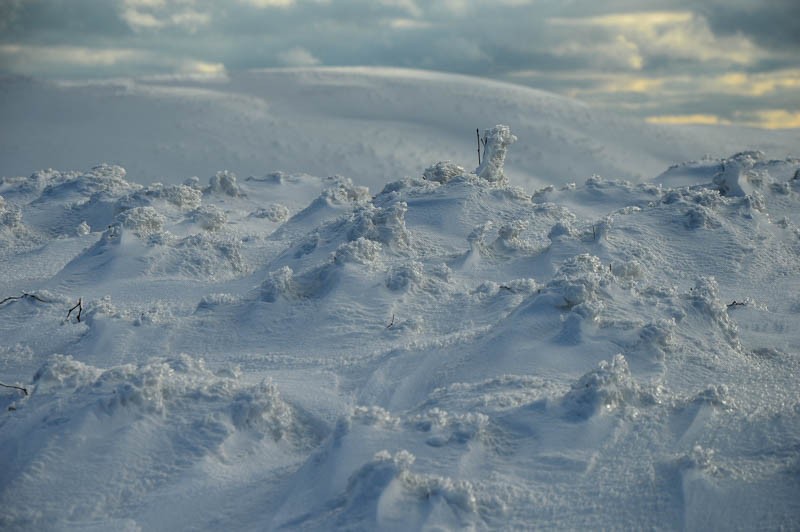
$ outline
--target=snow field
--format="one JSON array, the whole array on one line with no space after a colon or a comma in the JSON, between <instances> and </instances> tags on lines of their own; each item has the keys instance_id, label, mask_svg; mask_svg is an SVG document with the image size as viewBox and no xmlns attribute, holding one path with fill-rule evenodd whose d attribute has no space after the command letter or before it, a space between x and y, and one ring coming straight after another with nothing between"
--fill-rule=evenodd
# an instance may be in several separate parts
<instances>
[{"instance_id":1,"label":"snow field","mask_svg":"<svg viewBox=\"0 0 800 532\"><path fill-rule=\"evenodd\" d=\"M240 180L230 171L176 185L130 183L119 166L103 165L84 173L50 171L0 180L0 285L9 296L23 290L34 296L0 304L0 376L30 391L0 389L0 525L5 528L166 530L180 528L284 529L713 528L792 528L798 521L800 410L797 314L800 190L797 159L771 160L756 151L675 166L643 184L592 176L581 185L549 186L532 193L510 184L504 173L504 149L513 154L511 131L499 126L488 134L487 161L475 174L446 161L372 192L346 178L277 173ZM66 313L80 298L84 304L81 320Z\"/></svg>"}]
</instances>

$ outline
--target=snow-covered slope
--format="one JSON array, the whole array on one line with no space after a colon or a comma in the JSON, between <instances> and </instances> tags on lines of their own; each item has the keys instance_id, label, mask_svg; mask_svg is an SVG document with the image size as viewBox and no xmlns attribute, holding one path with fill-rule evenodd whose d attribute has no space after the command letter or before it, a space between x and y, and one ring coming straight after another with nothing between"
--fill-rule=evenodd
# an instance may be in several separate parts
<instances>
[{"instance_id":1,"label":"snow-covered slope","mask_svg":"<svg viewBox=\"0 0 800 532\"><path fill-rule=\"evenodd\" d=\"M513 183L531 189L549 184L579 183L594 174L636 181L652 177L674 162L700 159L707 154L717 158L748 149L759 149L775 159L796 153L800 133L751 130L729 127L672 127L651 125L602 112L575 101L525 87L463 76L406 70L367 68L312 68L236 73L225 81L157 80L124 80L86 84L52 84L24 79L0 79L0 115L4 116L0 136L0 176L27 175L38 168L86 169L102 161L126 167L130 180L144 185L156 181L177 184L194 175L205 181L217 170L227 169L245 177L275 170L347 176L357 184L379 189L385 182L404 176L418 176L430 161L449 159L469 169L477 166L476 132L499 122L512 124L521 141L510 155L506 170Z\"/></svg>"},{"instance_id":2,"label":"snow-covered slope","mask_svg":"<svg viewBox=\"0 0 800 532\"><path fill-rule=\"evenodd\" d=\"M142 186L128 181L122 167L103 165L84 172L49 171L0 181L0 296L20 296L0 303L0 377L29 392L0 387L0 529L52 529L151 530L386 529L777 529L797 526L800 460L800 333L795 326L800 308L800 159L771 160L756 151L673 166L651 182L638 183L594 177L575 185L528 191L510 185L503 172L504 147L513 161L515 145L507 128L495 128L478 176L446 162L370 191L345 178L275 173L243 180L222 171L205 183Z\"/></svg>"}]
</instances>

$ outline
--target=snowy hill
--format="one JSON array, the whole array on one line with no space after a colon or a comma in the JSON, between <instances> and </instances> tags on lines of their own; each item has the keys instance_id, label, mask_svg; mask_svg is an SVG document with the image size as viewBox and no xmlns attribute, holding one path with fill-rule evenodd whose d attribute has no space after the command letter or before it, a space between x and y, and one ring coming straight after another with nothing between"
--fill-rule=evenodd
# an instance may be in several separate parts
<instances>
[{"instance_id":1,"label":"snowy hill","mask_svg":"<svg viewBox=\"0 0 800 532\"><path fill-rule=\"evenodd\" d=\"M797 502L800 461L800 334L795 326L800 308L800 160L747 152L672 166L648 183L590 177L579 184L527 190L512 185L504 171L504 150L522 177L534 158L517 156L507 127L490 130L484 165L474 174L446 161L371 191L347 178L278 173L243 180L222 171L205 183L141 185L130 181L119 166L103 165L84 172L45 171L0 181L0 297L15 296L0 303L0 373L3 383L27 389L0 388L0 527L4 529L233 530L608 528L720 529L793 528L800 518Z\"/></svg>"},{"instance_id":2,"label":"snowy hill","mask_svg":"<svg viewBox=\"0 0 800 532\"><path fill-rule=\"evenodd\" d=\"M176 185L195 175L205 182L216 170L227 169L243 177L271 171L348 176L357 184L379 190L385 182L405 176L418 176L431 161L451 160L469 169L477 163L475 131L496 123L512 124L521 141L510 155L505 169L513 184L530 189L582 181L595 174L611 178L638 181L650 178L676 162L726 156L744 150L761 150L774 159L796 154L800 131L777 132L727 127L674 127L652 125L602 112L574 100L520 86L455 75L408 70L368 68L307 68L238 73L225 80L158 79L56 84L23 79L0 79L0 111L5 126L0 130L0 176L28 175L36 169L87 169L103 161L126 168L130 180L144 185L157 181Z\"/></svg>"}]
</instances>

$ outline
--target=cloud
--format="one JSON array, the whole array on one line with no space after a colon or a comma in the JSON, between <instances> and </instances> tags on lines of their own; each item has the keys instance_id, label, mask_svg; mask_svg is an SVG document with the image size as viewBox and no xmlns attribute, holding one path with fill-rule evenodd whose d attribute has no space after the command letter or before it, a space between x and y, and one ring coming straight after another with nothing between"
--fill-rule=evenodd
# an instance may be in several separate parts
<instances>
[{"instance_id":1,"label":"cloud","mask_svg":"<svg viewBox=\"0 0 800 532\"><path fill-rule=\"evenodd\" d=\"M169 27L178 27L186 29L192 34L200 28L211 25L212 18L210 13L199 11L187 6L191 5L192 0L174 0L170 3L165 0L123 0L121 18L135 31L157 30Z\"/></svg>"},{"instance_id":2,"label":"cloud","mask_svg":"<svg viewBox=\"0 0 800 532\"><path fill-rule=\"evenodd\" d=\"M688 11L660 11L656 12L639 12L617 13L599 16L574 18L551 18L548 24L574 29L585 29L590 31L580 32L575 39L568 42L570 53L581 55L621 56L626 59L619 63L636 70L641 70L647 61L659 58L676 59L705 62L716 61L737 65L753 64L762 55L758 47L742 35L719 37L712 32L705 17Z\"/></svg>"},{"instance_id":3,"label":"cloud","mask_svg":"<svg viewBox=\"0 0 800 532\"><path fill-rule=\"evenodd\" d=\"M758 127L771 129L800 128L800 111L789 111L785 109L762 109L754 111L737 113L740 122Z\"/></svg>"},{"instance_id":4,"label":"cloud","mask_svg":"<svg viewBox=\"0 0 800 532\"><path fill-rule=\"evenodd\" d=\"M789 111L785 109L762 109L753 111L735 112L736 120L726 119L716 115L704 114L670 115L650 116L646 118L646 122L658 124L679 125L691 124L696 125L729 125L734 123L768 129L781 129L800 128L800 112Z\"/></svg>"},{"instance_id":5,"label":"cloud","mask_svg":"<svg viewBox=\"0 0 800 532\"><path fill-rule=\"evenodd\" d=\"M147 53L133 49L93 49L84 47L70 46L7 45L0 45L0 54L3 64L27 65L36 65L40 67L44 65L59 66L112 66L135 61L143 61L147 59Z\"/></svg>"},{"instance_id":6,"label":"cloud","mask_svg":"<svg viewBox=\"0 0 800 532\"><path fill-rule=\"evenodd\" d=\"M321 62L306 49L299 47L295 47L287 50L282 51L277 54L278 61L285 66L298 67L318 66Z\"/></svg>"},{"instance_id":7,"label":"cloud","mask_svg":"<svg viewBox=\"0 0 800 532\"><path fill-rule=\"evenodd\" d=\"M709 114L689 114L687 115L670 115L650 116L646 118L646 121L650 123L676 125L686 124L705 125L712 125L731 124L731 122L723 119L718 116Z\"/></svg>"},{"instance_id":8,"label":"cloud","mask_svg":"<svg viewBox=\"0 0 800 532\"><path fill-rule=\"evenodd\" d=\"M226 70L223 64L166 55L136 49L114 48L92 48L76 46L11 45L4 44L0 46L0 64L9 65L17 72L26 75L41 76L43 72L58 73L91 72L100 66L129 73L134 72L144 75L155 72L166 73L183 77L221 78L226 76Z\"/></svg>"},{"instance_id":9,"label":"cloud","mask_svg":"<svg viewBox=\"0 0 800 532\"><path fill-rule=\"evenodd\" d=\"M0 75L19 74L64 78L185 75L187 70L223 73L230 70L289 66L340 65L395 66L447 71L513 81L583 99L588 103L644 116L715 116L729 121L762 120L757 116L740 114L765 109L793 111L800 91L796 57L800 52L800 4L794 0L751 1L747 0L511 0L228 0L0 0ZM774 117L764 123L788 122Z\"/></svg>"},{"instance_id":10,"label":"cloud","mask_svg":"<svg viewBox=\"0 0 800 532\"><path fill-rule=\"evenodd\" d=\"M433 27L431 23L424 20L419 20L411 18L392 18L384 21L384 23L394 30L412 30L429 29Z\"/></svg>"},{"instance_id":11,"label":"cloud","mask_svg":"<svg viewBox=\"0 0 800 532\"><path fill-rule=\"evenodd\" d=\"M772 0L761 2L755 2L751 0L700 0L693 5L708 18L711 30L720 35L745 35L759 45L782 54L796 53L800 46L800 3L795 0Z\"/></svg>"},{"instance_id":12,"label":"cloud","mask_svg":"<svg viewBox=\"0 0 800 532\"><path fill-rule=\"evenodd\" d=\"M253 6L261 9L276 8L287 8L295 4L294 0L239 0L239 2Z\"/></svg>"}]
</instances>

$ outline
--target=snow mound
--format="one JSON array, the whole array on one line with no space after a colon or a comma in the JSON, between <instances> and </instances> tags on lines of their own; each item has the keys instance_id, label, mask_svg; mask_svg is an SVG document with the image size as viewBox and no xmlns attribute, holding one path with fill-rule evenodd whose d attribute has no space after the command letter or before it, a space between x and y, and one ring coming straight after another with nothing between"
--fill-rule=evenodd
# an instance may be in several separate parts
<instances>
[{"instance_id":1,"label":"snow mound","mask_svg":"<svg viewBox=\"0 0 800 532\"><path fill-rule=\"evenodd\" d=\"M370 519L363 525L373 525L369 522L374 518L374 525L382 529L441 527L455 526L461 528L476 524L477 505L474 486L468 481L455 481L446 477L414 473L409 471L415 460L414 455L404 450L393 453L383 450L376 453L373 459L364 465L349 478L346 490L347 499L343 511L345 518L340 524L359 522L361 515Z\"/></svg>"},{"instance_id":2,"label":"snow mound","mask_svg":"<svg viewBox=\"0 0 800 532\"><path fill-rule=\"evenodd\" d=\"M208 368L203 360L184 355L171 359L155 359L139 365L127 365L104 370L78 362L69 356L55 355L33 376L33 391L24 408L36 409L50 404L56 408L47 415L59 412L66 424L74 417L81 418L89 412L108 417L108 424L117 416L127 417L156 416L160 423L176 418L175 410L193 409L196 402L205 417L214 418L214 423L227 426L228 433L234 430L250 431L259 438L265 437L294 444L303 444L311 434L296 420L293 408L282 400L276 387L267 381L254 386L240 385L242 377L240 370L223 370L215 372ZM320 438L317 433L312 440Z\"/></svg>"},{"instance_id":3,"label":"snow mound","mask_svg":"<svg viewBox=\"0 0 800 532\"><path fill-rule=\"evenodd\" d=\"M580 419L585 419L595 415L620 409L627 405L636 406L658 403L658 397L642 389L635 381L631 375L627 361L622 354L617 354L609 361L602 361L595 370L588 372L572 385L571 389L564 397L561 404L568 416Z\"/></svg>"},{"instance_id":4,"label":"snow mound","mask_svg":"<svg viewBox=\"0 0 800 532\"><path fill-rule=\"evenodd\" d=\"M429 181L445 184L454 178L465 174L464 168L450 161L443 161L431 166L424 170L423 174L423 178Z\"/></svg>"},{"instance_id":5,"label":"snow mound","mask_svg":"<svg viewBox=\"0 0 800 532\"><path fill-rule=\"evenodd\" d=\"M186 355L103 369L87 365L68 356L54 355L35 373L31 395L17 406L20 416L3 424L26 442L25 447L17 447L14 439L5 434L0 440L3 455L13 451L17 459L5 463L2 479L4 485L15 485L14 495L5 490L1 496L0 524L9 529L47 526L55 521L85 523L104 518L139 520L138 508L156 494L178 484L185 475L210 466L223 467L239 454L257 461L264 453L279 454L290 460L300 451L316 446L325 434L325 427L283 400L277 388L267 381L254 385L244 384L239 370L211 371L203 361ZM49 436L54 426L58 427L58 445ZM56 490L63 495L54 500L51 490ZM48 484L49 490L39 490L42 481ZM12 502L24 496L25 505ZM69 479L81 477L77 485Z\"/></svg>"}]
</instances>

